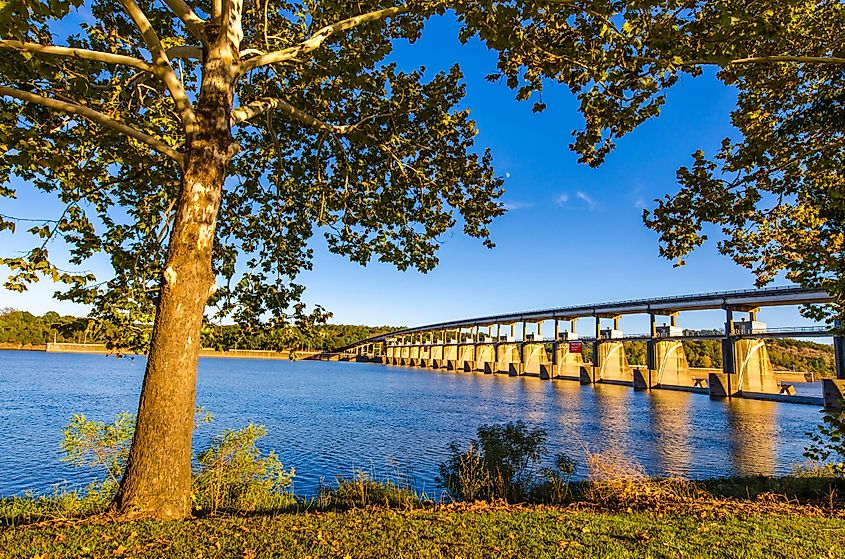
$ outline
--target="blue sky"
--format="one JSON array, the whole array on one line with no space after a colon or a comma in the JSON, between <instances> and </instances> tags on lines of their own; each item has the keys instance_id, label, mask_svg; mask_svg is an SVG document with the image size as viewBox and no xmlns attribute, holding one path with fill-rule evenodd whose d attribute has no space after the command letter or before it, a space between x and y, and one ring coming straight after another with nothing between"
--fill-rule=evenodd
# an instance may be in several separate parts
<instances>
[{"instance_id":1,"label":"blue sky","mask_svg":"<svg viewBox=\"0 0 845 559\"><path fill-rule=\"evenodd\" d=\"M577 164L577 157L568 150L571 131L583 125L574 97L565 88L549 85L542 95L548 109L539 115L531 112L533 101L518 103L504 85L487 83L483 77L495 69L495 56L476 41L462 47L456 38L454 23L447 18L430 22L422 39L413 45L398 44L393 58L405 69L425 65L429 76L459 60L467 78L466 103L478 125L477 146L492 148L495 168L506 180L503 201L510 211L492 224L493 251L458 231L445 237L438 268L429 273L403 272L376 262L362 268L326 251L321 238L315 238L314 270L299 277L307 287L305 302L322 305L334 313L333 323L415 325L500 312L636 298L753 287L753 275L719 254L711 241L688 259L685 267L677 268L658 256L657 235L642 225L642 208L654 206L653 199L676 191L675 169L691 162L690 154L699 148L712 155L723 138L734 133L729 116L736 94L713 78L712 71L699 79L686 79L670 91L662 114L622 140L600 169ZM52 309L81 315L85 308L50 299L55 286L43 281L23 295L0 290L0 307L13 307L39 313ZM19 185L19 200L0 199L0 213L24 217L40 217L59 208L50 197L33 193L24 185ZM780 325L805 324L794 308L761 312L761 320ZM696 313L680 319L683 327L719 327L722 319L719 313ZM0 235L0 255L9 256L29 245L23 235ZM645 321L633 318L623 321L623 330L640 331ZM107 269L99 259L89 267L105 277ZM62 255L61 246L53 254Z\"/></svg>"}]
</instances>

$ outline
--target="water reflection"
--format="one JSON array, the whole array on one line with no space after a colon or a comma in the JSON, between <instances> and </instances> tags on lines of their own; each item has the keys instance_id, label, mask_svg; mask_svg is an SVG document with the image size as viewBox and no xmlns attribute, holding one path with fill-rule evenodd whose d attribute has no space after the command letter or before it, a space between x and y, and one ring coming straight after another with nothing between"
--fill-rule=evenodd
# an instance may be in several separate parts
<instances>
[{"instance_id":1,"label":"water reflection","mask_svg":"<svg viewBox=\"0 0 845 559\"><path fill-rule=\"evenodd\" d=\"M727 433L730 443L729 447L733 470L744 475L773 475L777 470L777 416L778 406L771 406L766 402L751 400L732 399L726 406L727 416Z\"/></svg>"},{"instance_id":2,"label":"water reflection","mask_svg":"<svg viewBox=\"0 0 845 559\"><path fill-rule=\"evenodd\" d=\"M285 464L297 468L296 491L313 493L321 477L329 479L361 467L377 475L410 472L418 484L433 493L438 464L445 459L449 441L467 441L481 424L521 420L547 429L549 453L564 452L580 462L579 475L584 475L584 451L620 454L643 467L649 474L707 478L720 475L786 473L801 460L807 432L819 422L818 407L746 400L712 401L704 395L669 391L635 392L629 387L609 385L582 386L572 381L447 372L366 364L213 359L201 359L197 401L215 414L215 423L197 432L194 445L203 446L212 434L227 428L239 428L251 421L266 425L269 433L260 448L276 450ZM96 420L110 420L115 413L136 408L144 363L97 356L0 351L0 496L27 490L46 491L56 482L84 483L89 477L59 460L58 444L63 427L72 413L81 412Z\"/></svg>"},{"instance_id":3,"label":"water reflection","mask_svg":"<svg viewBox=\"0 0 845 559\"><path fill-rule=\"evenodd\" d=\"M634 418L630 417L630 401L633 391L625 387L613 385L598 385L594 388L595 394L595 404L594 409L599 435L596 447L592 451L612 455L629 456L630 432Z\"/></svg>"},{"instance_id":4,"label":"water reflection","mask_svg":"<svg viewBox=\"0 0 845 559\"><path fill-rule=\"evenodd\" d=\"M648 420L654 432L654 437L649 446L657 469L670 476L684 476L694 469L692 461L691 442L690 399L701 396L684 392L667 390L660 391L655 390L647 400Z\"/></svg>"}]
</instances>

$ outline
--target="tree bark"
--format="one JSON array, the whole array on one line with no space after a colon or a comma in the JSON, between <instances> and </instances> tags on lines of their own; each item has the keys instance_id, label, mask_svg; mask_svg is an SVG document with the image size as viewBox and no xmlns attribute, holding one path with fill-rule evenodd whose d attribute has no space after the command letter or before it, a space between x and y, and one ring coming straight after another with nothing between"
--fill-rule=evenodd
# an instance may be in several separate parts
<instances>
[{"instance_id":1,"label":"tree bark","mask_svg":"<svg viewBox=\"0 0 845 559\"><path fill-rule=\"evenodd\" d=\"M184 518L191 515L191 449L196 391L196 381L201 329L205 307L215 281L212 269L212 253L216 223L228 164L234 144L229 125L235 76L232 61L209 59L204 64L203 82L197 106L196 128L190 133L176 215L170 239L161 285L160 295L137 417L136 428L125 473L115 500L118 509L126 515L170 519Z\"/></svg>"}]
</instances>

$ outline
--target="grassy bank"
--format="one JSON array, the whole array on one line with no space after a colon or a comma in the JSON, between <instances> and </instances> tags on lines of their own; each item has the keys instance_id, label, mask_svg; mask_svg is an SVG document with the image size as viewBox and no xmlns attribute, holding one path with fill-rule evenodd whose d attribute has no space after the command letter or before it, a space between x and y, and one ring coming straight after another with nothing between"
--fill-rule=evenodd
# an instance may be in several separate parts
<instances>
[{"instance_id":1,"label":"grassy bank","mask_svg":"<svg viewBox=\"0 0 845 559\"><path fill-rule=\"evenodd\" d=\"M701 481L641 479L578 483L568 504L556 506L537 504L507 505L505 501L443 504L422 501L395 485L351 482L333 489L331 495L314 501L279 503L268 512L247 514L206 514L190 520L172 522L124 520L93 509L63 516L54 499L0 499L5 521L0 526L0 558L198 558L203 557L249 559L262 557L295 558L484 558L488 557L657 558L845 558L845 502L842 498L845 480L797 477L781 478L756 477Z\"/></svg>"},{"instance_id":2,"label":"grassy bank","mask_svg":"<svg viewBox=\"0 0 845 559\"><path fill-rule=\"evenodd\" d=\"M622 512L542 507L503 507L475 505L404 511L368 509L339 512L294 513L248 517L222 516L175 522L115 522L101 516L78 522L58 521L3 529L0 535L0 558L35 557L151 557L189 558L208 557L248 559L262 557L296 558L313 557L421 558L426 557L472 558L491 557L595 557L610 558L651 557L752 558L845 557L845 520L811 508L782 505L776 509L719 507Z\"/></svg>"},{"instance_id":3,"label":"grassy bank","mask_svg":"<svg viewBox=\"0 0 845 559\"><path fill-rule=\"evenodd\" d=\"M545 456L545 431L520 422L481 426L467 446L451 443L447 460L439 465L441 490L438 496L419 494L406 479L374 479L364 472L323 485L316 496L303 499L290 492L294 472L283 467L274 453L263 455L255 445L266 431L253 423L240 430L225 430L197 455L191 491L196 518L176 522L142 521L115 516L110 505L134 423L130 414L120 414L112 424L97 423L76 415L66 430L62 446L72 464L101 466L111 475L81 491L56 490L55 495L0 497L0 558L202 557L252 559L259 557L451 557L583 557L822 558L845 558L845 480L838 464L807 467L788 477L739 477L705 480L648 477L640 467L622 457L589 452L585 464L589 479L572 480L578 465L562 454L554 458L554 466L539 468L538 461ZM88 463L95 450L96 462Z\"/></svg>"}]
</instances>

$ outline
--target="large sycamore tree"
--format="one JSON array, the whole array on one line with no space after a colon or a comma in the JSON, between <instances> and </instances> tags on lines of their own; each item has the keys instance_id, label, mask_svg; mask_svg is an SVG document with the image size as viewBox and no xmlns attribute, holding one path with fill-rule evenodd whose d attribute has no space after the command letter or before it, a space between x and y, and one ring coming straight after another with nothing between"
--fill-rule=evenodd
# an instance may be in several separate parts
<instances>
[{"instance_id":1,"label":"large sycamore tree","mask_svg":"<svg viewBox=\"0 0 845 559\"><path fill-rule=\"evenodd\" d=\"M465 91L459 66L436 74L400 70L389 56L396 41L417 41L430 17L455 17L460 40L478 39L499 55L490 77L542 112L542 88L560 82L578 97L585 124L570 146L585 164L599 165L619 138L659 113L666 91L684 75L697 76L713 65L720 80L736 87L740 97L733 119L739 133L712 160L698 152L691 167L678 171L682 191L659 202L645 221L661 233L663 255L679 260L703 241L708 223L722 229L721 250L758 272L761 283L786 270L791 278L843 294L843 55L845 21L841 1L463 0L448 1L332 0L0 0L0 195L14 198L13 184L27 183L60 199L63 212L32 224L17 216L0 216L2 230L23 226L40 239L30 252L0 261L13 270L6 287L19 289L45 275L69 285L61 296L90 305L116 347L149 349L131 456L115 504L126 513L177 519L190 514L191 439L199 342L206 312L254 326L264 321L276 326L322 318L323 310L308 311L300 302L296 273L310 266L309 239L315 231L324 235L331 250L364 264L372 258L425 271L435 265L440 236L456 225L488 244L488 222L500 213L501 180L494 174L490 154L474 147L475 125L461 104ZM58 266L48 251L57 238L71 248L71 265L81 269L96 254L107 254L115 273L104 279Z\"/></svg>"}]
</instances>

